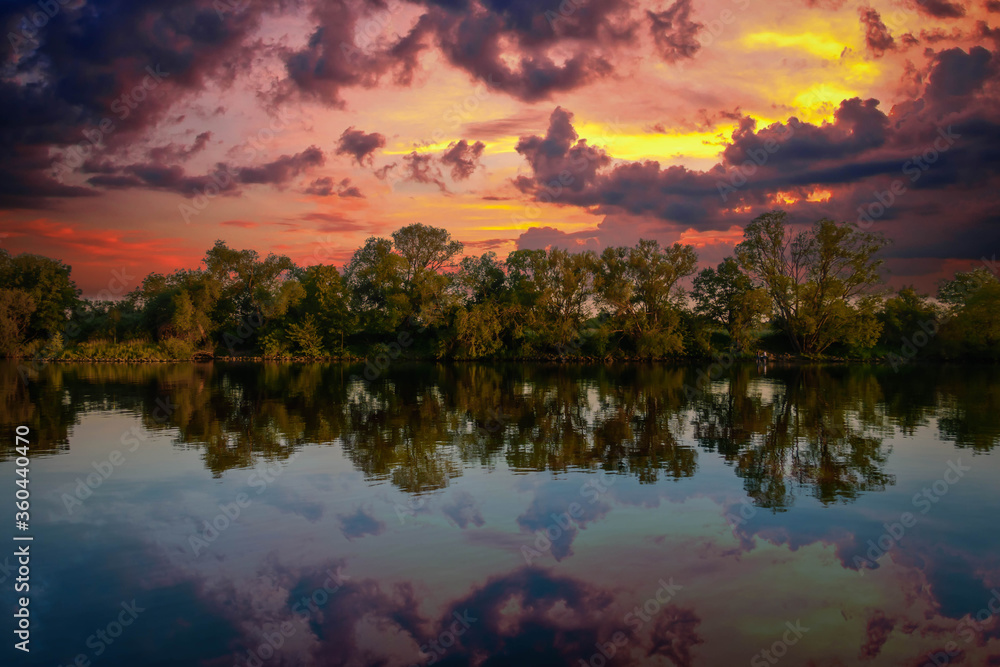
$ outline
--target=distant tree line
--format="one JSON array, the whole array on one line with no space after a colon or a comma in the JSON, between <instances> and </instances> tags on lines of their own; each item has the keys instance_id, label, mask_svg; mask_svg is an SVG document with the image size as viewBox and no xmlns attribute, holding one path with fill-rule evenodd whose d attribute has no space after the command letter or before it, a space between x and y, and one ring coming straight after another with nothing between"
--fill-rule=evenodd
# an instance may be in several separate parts
<instances>
[{"instance_id":1,"label":"distant tree line","mask_svg":"<svg viewBox=\"0 0 1000 667\"><path fill-rule=\"evenodd\" d=\"M417 223L401 228L388 238L370 237L341 271L331 265L297 266L286 256L232 249L220 240L205 255L202 268L147 276L139 287L116 301L81 299L67 264L37 255L0 253L0 353L9 356L75 359L182 359L198 355L282 357L361 357L377 355L464 359L585 358L648 359L728 353L748 356L758 349L810 357L885 358L895 365L916 357L1000 359L1000 281L984 267L942 281L935 301L907 286L891 295L883 287L879 254L888 242L882 235L825 219L795 234L784 211L772 211L750 221L735 255L697 273L698 256L692 246L641 240L635 245L576 253L561 249L512 251L503 261L494 253L462 257L463 246L445 230ZM689 291L681 287L693 275Z\"/></svg>"}]
</instances>

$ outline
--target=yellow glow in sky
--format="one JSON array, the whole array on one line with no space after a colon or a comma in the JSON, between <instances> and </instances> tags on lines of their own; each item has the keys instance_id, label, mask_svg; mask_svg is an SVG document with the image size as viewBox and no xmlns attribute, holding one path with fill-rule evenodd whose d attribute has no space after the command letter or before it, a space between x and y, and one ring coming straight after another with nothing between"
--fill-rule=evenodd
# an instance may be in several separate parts
<instances>
[{"instance_id":1,"label":"yellow glow in sky","mask_svg":"<svg viewBox=\"0 0 1000 667\"><path fill-rule=\"evenodd\" d=\"M703 158L711 158L718 155L731 135L735 125L719 127L712 131L698 132L653 133L649 132L638 132L631 128L623 132L617 132L597 123L579 122L575 125L582 138L586 138L589 144L604 147L613 158L629 160L654 159L660 160L678 157Z\"/></svg>"},{"instance_id":2,"label":"yellow glow in sky","mask_svg":"<svg viewBox=\"0 0 1000 667\"><path fill-rule=\"evenodd\" d=\"M743 45L752 48L789 48L801 50L828 60L833 60L839 58L846 48L850 47L833 36L812 32L792 33L779 33L771 31L765 31L746 35L742 40Z\"/></svg>"}]
</instances>

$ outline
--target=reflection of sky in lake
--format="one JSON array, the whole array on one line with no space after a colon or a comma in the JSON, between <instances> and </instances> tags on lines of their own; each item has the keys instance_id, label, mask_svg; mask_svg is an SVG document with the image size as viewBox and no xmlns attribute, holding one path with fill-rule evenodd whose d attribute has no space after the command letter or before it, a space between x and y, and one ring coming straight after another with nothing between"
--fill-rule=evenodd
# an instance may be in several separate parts
<instances>
[{"instance_id":1,"label":"reflection of sky in lake","mask_svg":"<svg viewBox=\"0 0 1000 667\"><path fill-rule=\"evenodd\" d=\"M1000 623L976 630L967 619L989 604L1000 605L1000 534L997 528L998 459L944 441L935 417L903 433L891 427L882 441L893 483L843 502L821 502L806 484L794 485L794 503L772 509L751 503L734 462L701 446L694 436L695 412L683 407L671 418L674 460L692 455L695 465L688 472L643 483L639 476L577 466L539 471L509 463L517 456L462 461L444 488L406 494L391 476L364 474L341 441L301 446L288 460L262 460L213 475L199 446L176 446L177 429L147 431L134 412L93 406L70 428L68 452L33 459L32 653L27 663L6 644L3 664L69 665L81 653L98 665L241 665L269 639L281 649L260 653L264 665L401 665L420 664L467 665L580 665L622 632L609 665L744 665L787 635L787 621L809 629L794 645L777 647L789 665L921 665L951 642L966 654L964 664L989 664L1000 655ZM69 514L63 498L116 449L126 460ZM916 520L874 565L860 565L888 528L909 511ZM582 393L581 429L599 429L608 423L607 397ZM132 601L143 610L112 644L95 638ZM120 439L135 426L144 438L130 453ZM13 491L13 460L0 463L4 488ZM766 404L778 388L748 383ZM958 478L945 472L959 461L970 469ZM678 588L664 605L663 581ZM217 535L203 532L206 519L222 528ZM3 584L5 609L13 604L9 583ZM926 486L936 502L924 501L914 499ZM438 413L425 422L453 420L454 414ZM462 446L442 438L438 450ZM465 427L452 421L441 432Z\"/></svg>"}]
</instances>

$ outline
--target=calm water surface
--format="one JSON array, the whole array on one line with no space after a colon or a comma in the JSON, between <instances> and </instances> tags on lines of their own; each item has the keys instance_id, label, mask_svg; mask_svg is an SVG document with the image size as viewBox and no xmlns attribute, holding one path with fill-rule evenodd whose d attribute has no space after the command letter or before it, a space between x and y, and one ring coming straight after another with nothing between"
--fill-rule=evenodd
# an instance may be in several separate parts
<instances>
[{"instance_id":1,"label":"calm water surface","mask_svg":"<svg viewBox=\"0 0 1000 667\"><path fill-rule=\"evenodd\" d=\"M52 365L25 384L12 364L1 365L0 539L13 545L14 426L31 426L31 654L13 651L13 547L0 550L0 601L5 607L0 664L61 665L474 665L620 666L1000 664L1000 552L1000 378L995 368L733 368L709 383L699 367L398 364L371 382L360 367L316 364Z\"/></svg>"}]
</instances>

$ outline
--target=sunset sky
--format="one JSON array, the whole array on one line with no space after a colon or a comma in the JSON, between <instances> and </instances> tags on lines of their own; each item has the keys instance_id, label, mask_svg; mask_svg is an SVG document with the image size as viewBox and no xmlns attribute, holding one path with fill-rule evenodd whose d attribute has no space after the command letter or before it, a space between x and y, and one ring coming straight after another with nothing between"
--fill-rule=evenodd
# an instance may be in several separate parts
<instances>
[{"instance_id":1,"label":"sunset sky","mask_svg":"<svg viewBox=\"0 0 1000 667\"><path fill-rule=\"evenodd\" d=\"M640 237L694 244L706 266L730 254L746 223L760 213L781 206L803 225L823 217L856 221L861 207L873 216L863 224L892 238L886 264L892 286L912 283L931 292L936 281L1000 253L1000 71L1000 1L902 0L679 0L675 3L601 0L438 0L434 1L52 0L49 17L33 2L0 4L4 33L0 151L0 249L53 256L69 263L85 295L96 294L123 272L131 290L147 272L193 268L217 238L237 247L286 254L300 264L344 263L364 240L416 221L447 228L471 253L557 246L580 250L635 243Z\"/></svg>"}]
</instances>

